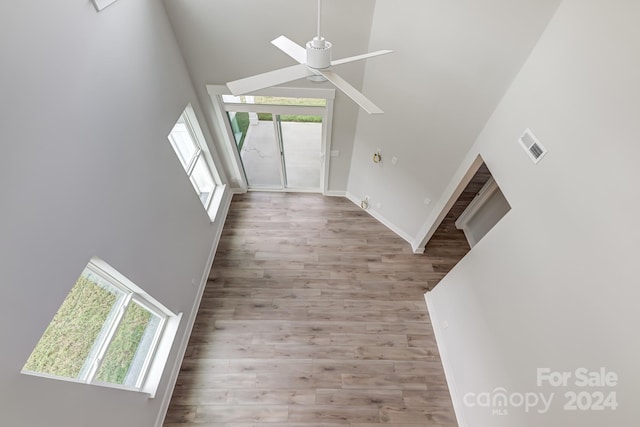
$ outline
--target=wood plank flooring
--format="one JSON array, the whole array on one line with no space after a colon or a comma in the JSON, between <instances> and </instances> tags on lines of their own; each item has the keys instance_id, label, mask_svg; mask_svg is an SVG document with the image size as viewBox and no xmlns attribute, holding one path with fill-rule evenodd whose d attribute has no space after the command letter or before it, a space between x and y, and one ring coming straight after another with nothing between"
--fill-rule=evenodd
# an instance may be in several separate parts
<instances>
[{"instance_id":1,"label":"wood plank flooring","mask_svg":"<svg viewBox=\"0 0 640 427\"><path fill-rule=\"evenodd\" d=\"M412 254L409 245L346 199L307 194L265 193L252 192L234 197L213 267L165 422L165 427L193 426L282 427L341 427L408 426L452 427L457 425L423 295L440 277L429 257Z\"/></svg>"},{"instance_id":2,"label":"wood plank flooring","mask_svg":"<svg viewBox=\"0 0 640 427\"><path fill-rule=\"evenodd\" d=\"M440 276L431 282L431 290L471 249L463 231L456 228L455 222L465 210L483 187L492 176L487 166L483 163L458 198L437 229L433 236L427 244L425 250L425 254L433 264L434 272L440 273Z\"/></svg>"}]
</instances>

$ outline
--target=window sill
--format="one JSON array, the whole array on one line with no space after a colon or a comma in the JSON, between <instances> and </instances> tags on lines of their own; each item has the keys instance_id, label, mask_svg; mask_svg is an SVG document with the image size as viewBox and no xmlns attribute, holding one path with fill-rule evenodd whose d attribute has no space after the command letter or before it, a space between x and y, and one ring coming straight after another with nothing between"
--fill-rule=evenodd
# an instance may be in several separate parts
<instances>
[{"instance_id":1,"label":"window sill","mask_svg":"<svg viewBox=\"0 0 640 427\"><path fill-rule=\"evenodd\" d=\"M169 318L162 336L157 348L147 375L139 392L148 393L150 398L154 398L161 380L171 349L172 348L183 313L179 313Z\"/></svg>"},{"instance_id":2,"label":"window sill","mask_svg":"<svg viewBox=\"0 0 640 427\"><path fill-rule=\"evenodd\" d=\"M215 222L216 217L222 202L226 190L227 184L223 185L218 185L215 189L207 211L208 214L212 223Z\"/></svg>"}]
</instances>

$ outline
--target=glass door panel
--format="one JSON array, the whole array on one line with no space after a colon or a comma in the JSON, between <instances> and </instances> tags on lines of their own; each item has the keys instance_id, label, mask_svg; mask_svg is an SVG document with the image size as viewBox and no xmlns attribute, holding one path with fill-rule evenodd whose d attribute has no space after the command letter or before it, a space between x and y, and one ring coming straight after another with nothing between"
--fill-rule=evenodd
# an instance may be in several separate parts
<instances>
[{"instance_id":1,"label":"glass door panel","mask_svg":"<svg viewBox=\"0 0 640 427\"><path fill-rule=\"evenodd\" d=\"M274 123L270 114L264 113L235 113L235 118L239 128L233 130L236 135L236 141L248 183L249 187L255 189L280 189L284 188L282 170L281 151L279 142L276 138ZM233 115L230 111L229 116ZM248 115L245 119L244 114Z\"/></svg>"},{"instance_id":2,"label":"glass door panel","mask_svg":"<svg viewBox=\"0 0 640 427\"><path fill-rule=\"evenodd\" d=\"M287 188L311 190L317 190L321 189L322 148L322 116L284 116L277 116L278 124L282 141L284 156L286 183Z\"/></svg>"}]
</instances>

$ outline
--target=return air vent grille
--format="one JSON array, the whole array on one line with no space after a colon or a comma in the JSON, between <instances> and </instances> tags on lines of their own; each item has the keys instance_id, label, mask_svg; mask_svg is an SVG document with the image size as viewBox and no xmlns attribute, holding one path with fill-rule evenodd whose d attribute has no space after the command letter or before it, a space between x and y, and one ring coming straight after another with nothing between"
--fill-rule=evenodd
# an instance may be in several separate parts
<instances>
[{"instance_id":1,"label":"return air vent grille","mask_svg":"<svg viewBox=\"0 0 640 427\"><path fill-rule=\"evenodd\" d=\"M519 139L520 143L534 163L538 163L541 159L547 152L546 147L545 149L532 132L527 128Z\"/></svg>"}]
</instances>

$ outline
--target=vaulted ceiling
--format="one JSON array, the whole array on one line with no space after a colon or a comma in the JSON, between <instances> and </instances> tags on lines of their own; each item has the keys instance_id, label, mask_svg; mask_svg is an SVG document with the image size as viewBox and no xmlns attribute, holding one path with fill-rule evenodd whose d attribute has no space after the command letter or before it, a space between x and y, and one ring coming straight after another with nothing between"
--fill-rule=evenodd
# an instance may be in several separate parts
<instances>
[{"instance_id":1,"label":"vaulted ceiling","mask_svg":"<svg viewBox=\"0 0 640 427\"><path fill-rule=\"evenodd\" d=\"M323 35L334 44L334 57L338 58L380 49L394 49L394 54L357 63L342 65L337 71L385 111L384 116L368 116L342 94L337 93L332 148L340 150L340 157L332 160L329 190L349 192L355 196L371 195L380 215L410 237L415 236L432 207L424 204L425 198L437 200L471 145L531 51L560 2L555 0L326 0L323 4ZM200 99L206 109L209 102L205 87L294 64L292 60L268 43L282 33L302 45L315 35L316 0L165 0L165 6ZM370 153L379 148L399 160L397 166L386 164L381 168L371 168ZM314 84L300 79L286 86L306 86Z\"/></svg>"}]
</instances>

